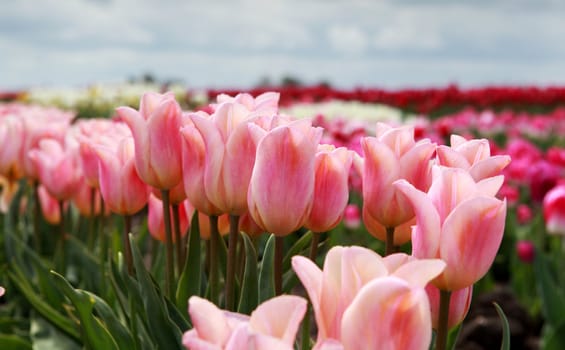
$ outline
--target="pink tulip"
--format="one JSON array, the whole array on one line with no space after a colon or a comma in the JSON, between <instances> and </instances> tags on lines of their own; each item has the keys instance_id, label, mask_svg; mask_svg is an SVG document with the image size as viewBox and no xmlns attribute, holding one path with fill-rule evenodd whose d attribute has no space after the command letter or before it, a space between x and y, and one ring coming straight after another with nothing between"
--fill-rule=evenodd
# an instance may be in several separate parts
<instances>
[{"instance_id":1,"label":"pink tulip","mask_svg":"<svg viewBox=\"0 0 565 350\"><path fill-rule=\"evenodd\" d=\"M257 148L257 157L251 177L248 195L249 212L254 220L267 231L281 236L289 234L302 226L310 213L315 187L315 156L318 144L322 133L321 129L312 127L310 121L305 119L293 122L287 125L277 127L268 132L260 141Z\"/></svg>"},{"instance_id":2,"label":"pink tulip","mask_svg":"<svg viewBox=\"0 0 565 350\"><path fill-rule=\"evenodd\" d=\"M278 111L278 105L280 97L280 93L274 92L266 92L254 98L251 94L245 93L240 93L234 97L224 94L217 95L217 104L213 106L216 111L218 106L224 103L236 103L245 106L248 111L253 111L255 115L268 116L275 115Z\"/></svg>"},{"instance_id":3,"label":"pink tulip","mask_svg":"<svg viewBox=\"0 0 565 350\"><path fill-rule=\"evenodd\" d=\"M418 286L413 286L404 280L394 277L383 277L370 282L361 290L344 313L341 328L341 339L344 349L428 349L431 342L431 323L430 308L427 296L423 288Z\"/></svg>"},{"instance_id":4,"label":"pink tulip","mask_svg":"<svg viewBox=\"0 0 565 350\"><path fill-rule=\"evenodd\" d=\"M200 113L190 114L191 120L201 136L205 149L203 172L203 180L206 196L213 205L223 212L235 215L240 215L247 211L247 193L255 159L257 142L253 129L248 126L252 111L242 104L226 102L218 105L214 113L210 116Z\"/></svg>"},{"instance_id":5,"label":"pink tulip","mask_svg":"<svg viewBox=\"0 0 565 350\"><path fill-rule=\"evenodd\" d=\"M183 202L187 199L183 182L182 181L174 187L169 190L169 198L170 204L179 204ZM156 196L158 199L162 200L162 192L156 188L152 188L152 194Z\"/></svg>"},{"instance_id":6,"label":"pink tulip","mask_svg":"<svg viewBox=\"0 0 565 350\"><path fill-rule=\"evenodd\" d=\"M249 316L221 310L207 300L194 296L189 299L189 312L194 328L184 333L183 338L183 344L187 349L198 350L224 349L229 350L252 349L264 349L289 350L293 349L295 336L306 310L307 302L301 297L285 295L271 299L258 306L256 310Z\"/></svg>"},{"instance_id":7,"label":"pink tulip","mask_svg":"<svg viewBox=\"0 0 565 350\"><path fill-rule=\"evenodd\" d=\"M25 130L23 120L15 115L9 115L4 117L0 118L0 139L2 142L0 149L0 174L8 180L12 182L18 180L24 176L24 166L23 162L24 154L24 148Z\"/></svg>"},{"instance_id":8,"label":"pink tulip","mask_svg":"<svg viewBox=\"0 0 565 350\"><path fill-rule=\"evenodd\" d=\"M41 182L53 197L59 200L66 200L72 198L79 186L82 175L78 162L76 151L71 143L71 139L67 139L64 145L53 139L42 139L39 143L39 148L29 151L29 157L34 161L39 172L39 177Z\"/></svg>"},{"instance_id":9,"label":"pink tulip","mask_svg":"<svg viewBox=\"0 0 565 350\"><path fill-rule=\"evenodd\" d=\"M86 182L86 178L81 178L78 188L72 198L72 202L77 209L78 209L79 213L85 217L90 217L93 213L95 216L100 214L101 210L101 200L100 193L99 189L89 186ZM94 211L91 210L92 202L92 197L94 194ZM109 215L109 211L108 207L105 207L105 215Z\"/></svg>"},{"instance_id":10,"label":"pink tulip","mask_svg":"<svg viewBox=\"0 0 565 350\"><path fill-rule=\"evenodd\" d=\"M318 335L317 344L321 344L328 339L332 339L340 341L344 339L344 328L346 333L353 332L346 323L353 322L355 318L360 317L357 311L349 311L352 304L356 310L360 304L364 304L367 310L383 308L388 310L386 298L381 299L375 295L374 305L367 305L368 300L362 297L362 301L355 301L371 283L386 278L386 284L391 283L391 288L399 284L403 285L394 293L395 298L410 292L415 288L420 290L415 294L419 293L425 296L424 287L429 281L440 274L445 266L442 261L433 259L429 260L418 260L401 253L393 254L383 258L371 250L361 247L342 247L338 246L330 249L325 260L323 270L319 269L316 264L303 256L293 256L292 261L292 267L306 289L312 303L318 328ZM395 321L387 316L387 320L383 319L382 332L388 332L393 337L391 332L399 330L390 328L391 322ZM430 333L431 319L419 325L423 328L427 326L426 333ZM429 306L426 298L418 298L424 305L429 317ZM347 312L355 314L345 318ZM373 287L369 287L372 292L376 292ZM381 292L386 293L386 286ZM375 314L369 313L374 317L379 317ZM402 333L406 337L411 335Z\"/></svg>"},{"instance_id":11,"label":"pink tulip","mask_svg":"<svg viewBox=\"0 0 565 350\"><path fill-rule=\"evenodd\" d=\"M165 242L165 228L163 214L163 208L162 201L152 194L150 193L148 203L148 212L147 223L149 232L152 237L162 242ZM187 235L191 217L186 216L188 213L183 202L178 207L181 238ZM170 216L172 217L173 213L173 209L170 205ZM173 235L173 243L175 238Z\"/></svg>"},{"instance_id":12,"label":"pink tulip","mask_svg":"<svg viewBox=\"0 0 565 350\"><path fill-rule=\"evenodd\" d=\"M59 201L51 195L50 195L45 186L41 185L37 187L39 202L44 219L49 223L53 225L58 225L61 220L61 213L59 205Z\"/></svg>"},{"instance_id":13,"label":"pink tulip","mask_svg":"<svg viewBox=\"0 0 565 350\"><path fill-rule=\"evenodd\" d=\"M485 139L476 139L468 140L458 135L451 135L451 147L442 145L437 147L437 158L440 165L451 167L461 168L469 171L472 177L477 181L500 174L503 169L510 163L510 157L506 155L491 156L489 141Z\"/></svg>"},{"instance_id":14,"label":"pink tulip","mask_svg":"<svg viewBox=\"0 0 565 350\"><path fill-rule=\"evenodd\" d=\"M91 119L87 120L82 120L74 125L77 130L77 139L80 144L79 152L80 162L87 184L92 187L99 188L98 157L94 149L94 145L111 145L116 143L116 141L126 137L131 136L131 132L125 123L116 122L106 119Z\"/></svg>"},{"instance_id":15,"label":"pink tulip","mask_svg":"<svg viewBox=\"0 0 565 350\"><path fill-rule=\"evenodd\" d=\"M402 193L392 186L393 182L399 179L405 179L421 190L427 190L431 180L430 160L437 146L428 140L415 142L413 127L394 128L378 122L377 129L377 137L367 137L362 139L362 146L364 154L364 162L362 167L363 181L363 199L368 215L385 227L396 227L413 218L414 212L408 201Z\"/></svg>"},{"instance_id":16,"label":"pink tulip","mask_svg":"<svg viewBox=\"0 0 565 350\"><path fill-rule=\"evenodd\" d=\"M191 204L200 212L206 215L218 215L222 214L222 210L213 204L207 194L205 188L206 147L205 141L200 133L190 119L186 119L186 124L180 129L182 149L182 161L183 183L186 195ZM201 116L206 116L205 112L199 112Z\"/></svg>"},{"instance_id":17,"label":"pink tulip","mask_svg":"<svg viewBox=\"0 0 565 350\"><path fill-rule=\"evenodd\" d=\"M37 179L39 175L38 169L35 161L31 157L27 156L31 150L39 147L39 144L42 139L53 139L63 143L71 121L74 117L73 113L63 111L53 108L31 107L24 110L21 115L24 123L25 131L23 150L23 161L25 176L31 179Z\"/></svg>"},{"instance_id":18,"label":"pink tulip","mask_svg":"<svg viewBox=\"0 0 565 350\"><path fill-rule=\"evenodd\" d=\"M330 230L339 224L343 215L349 196L348 179L353 157L352 152L344 148L338 148L328 145L321 145L316 155L315 162L315 179L314 200L311 212L304 226L314 232L324 232Z\"/></svg>"},{"instance_id":19,"label":"pink tulip","mask_svg":"<svg viewBox=\"0 0 565 350\"><path fill-rule=\"evenodd\" d=\"M565 235L565 182L557 185L546 194L543 201L543 210L546 227L547 232L551 234Z\"/></svg>"},{"instance_id":20,"label":"pink tulip","mask_svg":"<svg viewBox=\"0 0 565 350\"><path fill-rule=\"evenodd\" d=\"M463 321L469 310L472 298L473 287L472 285L459 290L453 291L451 294L450 299L448 321L448 329L455 327ZM438 328L440 297L440 290L436 288L433 284L428 284L425 289L430 302L433 328L437 330Z\"/></svg>"},{"instance_id":21,"label":"pink tulip","mask_svg":"<svg viewBox=\"0 0 565 350\"><path fill-rule=\"evenodd\" d=\"M374 237L382 241L386 241L386 227L379 222L371 216L366 208L363 208L362 216L365 227L368 233ZM395 227L393 239L393 246L400 246L410 241L411 239L412 226L416 224L416 219L414 216L413 218L400 225Z\"/></svg>"},{"instance_id":22,"label":"pink tulip","mask_svg":"<svg viewBox=\"0 0 565 350\"><path fill-rule=\"evenodd\" d=\"M5 293L5 289L2 287L0 287L0 297L2 297Z\"/></svg>"},{"instance_id":23,"label":"pink tulip","mask_svg":"<svg viewBox=\"0 0 565 350\"><path fill-rule=\"evenodd\" d=\"M147 204L149 193L149 188L140 178L137 172L134 162L134 141L130 136L119 141L115 148L101 145L95 147L99 160L100 190L105 202L112 212L122 215L133 215L143 208Z\"/></svg>"},{"instance_id":24,"label":"pink tulip","mask_svg":"<svg viewBox=\"0 0 565 350\"><path fill-rule=\"evenodd\" d=\"M343 223L344 221L344 226L350 229L358 229L361 223L361 217L360 210L358 206L354 204L348 204L345 209L344 212Z\"/></svg>"},{"instance_id":25,"label":"pink tulip","mask_svg":"<svg viewBox=\"0 0 565 350\"><path fill-rule=\"evenodd\" d=\"M506 202L494 198L503 181L503 176L492 177L476 182L465 169L438 167L434 169L433 183L427 193L420 191L403 179L395 182L395 186L406 195L411 202L416 213L417 223L412 233L413 255L418 258L439 258L448 263L445 271L432 282L441 290L458 290L470 286L486 274L494 259L503 237L506 214Z\"/></svg>"},{"instance_id":26,"label":"pink tulip","mask_svg":"<svg viewBox=\"0 0 565 350\"><path fill-rule=\"evenodd\" d=\"M142 96L139 111L126 107L118 107L117 114L127 123L131 130L135 141L135 165L140 178L149 185L162 190L170 190L182 180L181 163L181 143L179 132L181 125L181 109L172 92L164 94L147 93Z\"/></svg>"}]
</instances>

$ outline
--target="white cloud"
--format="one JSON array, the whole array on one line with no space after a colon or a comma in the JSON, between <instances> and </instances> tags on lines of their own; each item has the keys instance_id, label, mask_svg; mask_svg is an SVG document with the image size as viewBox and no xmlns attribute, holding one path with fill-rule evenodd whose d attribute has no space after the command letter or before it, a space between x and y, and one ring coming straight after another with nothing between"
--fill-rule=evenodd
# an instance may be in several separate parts
<instances>
[{"instance_id":1,"label":"white cloud","mask_svg":"<svg viewBox=\"0 0 565 350\"><path fill-rule=\"evenodd\" d=\"M335 50L341 53L354 55L363 53L367 49L368 41L366 34L359 28L352 26L337 25L329 27L328 37L331 47Z\"/></svg>"}]
</instances>

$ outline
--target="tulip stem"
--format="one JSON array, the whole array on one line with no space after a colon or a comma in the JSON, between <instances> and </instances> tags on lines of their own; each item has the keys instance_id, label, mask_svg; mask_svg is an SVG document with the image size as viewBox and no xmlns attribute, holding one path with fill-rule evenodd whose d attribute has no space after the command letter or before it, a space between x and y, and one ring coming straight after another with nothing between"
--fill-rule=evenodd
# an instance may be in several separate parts
<instances>
[{"instance_id":1,"label":"tulip stem","mask_svg":"<svg viewBox=\"0 0 565 350\"><path fill-rule=\"evenodd\" d=\"M58 267L60 272L64 276L66 272L66 254L65 249L66 251L65 236L65 220L64 205L64 201L60 199L59 204L60 217L59 230L59 263L60 263Z\"/></svg>"},{"instance_id":2,"label":"tulip stem","mask_svg":"<svg viewBox=\"0 0 565 350\"><path fill-rule=\"evenodd\" d=\"M316 258L318 249L319 241L320 241L321 233L316 232L312 232L312 236L311 247L309 257L313 262L316 262Z\"/></svg>"},{"instance_id":3,"label":"tulip stem","mask_svg":"<svg viewBox=\"0 0 565 350\"><path fill-rule=\"evenodd\" d=\"M395 251L394 241L394 237L395 227L386 227L386 231L385 252L385 256L387 256L394 253Z\"/></svg>"},{"instance_id":4,"label":"tulip stem","mask_svg":"<svg viewBox=\"0 0 565 350\"><path fill-rule=\"evenodd\" d=\"M41 206L38 193L38 188L39 186L37 181L33 181L33 196L34 206L33 210L34 210L33 216L34 238L35 249L38 255L41 255L41 233L39 228L40 224Z\"/></svg>"},{"instance_id":5,"label":"tulip stem","mask_svg":"<svg viewBox=\"0 0 565 350\"><path fill-rule=\"evenodd\" d=\"M101 267L100 276L101 276L100 287L101 295L105 295L105 286L106 282L105 271L105 267L107 255L107 247L108 243L106 237L105 230L105 218L104 214L105 210L105 206L104 201L102 197L100 197L100 215L97 229L98 233L100 250L99 252L100 256L100 269Z\"/></svg>"},{"instance_id":6,"label":"tulip stem","mask_svg":"<svg viewBox=\"0 0 565 350\"><path fill-rule=\"evenodd\" d=\"M174 235L174 241L176 250L177 268L177 272L179 276L182 271L184 265L183 252L183 246L181 243L181 230L180 226L179 205L177 204L172 204Z\"/></svg>"},{"instance_id":7,"label":"tulip stem","mask_svg":"<svg viewBox=\"0 0 565 350\"><path fill-rule=\"evenodd\" d=\"M170 203L169 190L162 190L161 192L162 196L163 214L165 229L166 260L166 268L165 291L166 294L172 302L174 299L174 291L173 287L174 279L174 254L173 249L172 234L170 212Z\"/></svg>"},{"instance_id":8,"label":"tulip stem","mask_svg":"<svg viewBox=\"0 0 565 350\"><path fill-rule=\"evenodd\" d=\"M229 234L227 268L225 287L225 300L226 304L225 306L228 311L235 311L235 277L236 267L237 247L239 232L239 216L235 215L229 215Z\"/></svg>"},{"instance_id":9,"label":"tulip stem","mask_svg":"<svg viewBox=\"0 0 565 350\"><path fill-rule=\"evenodd\" d=\"M282 294L282 275L283 273L282 268L284 248L284 236L276 236L275 241L275 255L274 259L275 295L277 296Z\"/></svg>"},{"instance_id":10,"label":"tulip stem","mask_svg":"<svg viewBox=\"0 0 565 350\"><path fill-rule=\"evenodd\" d=\"M448 330L449 312L450 301L451 295L451 291L440 290L440 297L439 314L437 335L436 344L436 350L445 350L447 345Z\"/></svg>"},{"instance_id":11,"label":"tulip stem","mask_svg":"<svg viewBox=\"0 0 565 350\"><path fill-rule=\"evenodd\" d=\"M87 241L87 246L90 251L92 251L94 244L95 239L94 232L94 226L96 221L96 217L95 212L96 214L95 206L96 200L96 196L97 192L95 187L91 187L90 192L90 216L88 219L89 223Z\"/></svg>"},{"instance_id":12,"label":"tulip stem","mask_svg":"<svg viewBox=\"0 0 565 350\"><path fill-rule=\"evenodd\" d=\"M134 272L133 261L133 257L131 248L131 244L129 238L129 234L132 229L132 217L129 215L124 215L124 226L123 237L124 253L127 267L129 275L133 276Z\"/></svg>"},{"instance_id":13,"label":"tulip stem","mask_svg":"<svg viewBox=\"0 0 565 350\"><path fill-rule=\"evenodd\" d=\"M209 284L210 300L217 305L219 300L219 285L218 256L219 235L218 228L218 216L212 215L209 216L210 228L209 270Z\"/></svg>"}]
</instances>

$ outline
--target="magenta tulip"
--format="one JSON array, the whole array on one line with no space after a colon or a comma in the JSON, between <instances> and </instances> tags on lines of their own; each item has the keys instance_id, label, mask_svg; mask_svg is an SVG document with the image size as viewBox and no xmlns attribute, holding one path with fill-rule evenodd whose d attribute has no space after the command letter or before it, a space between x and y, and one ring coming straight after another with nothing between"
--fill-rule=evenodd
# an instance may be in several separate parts
<instances>
[{"instance_id":1,"label":"magenta tulip","mask_svg":"<svg viewBox=\"0 0 565 350\"><path fill-rule=\"evenodd\" d=\"M543 202L543 210L546 226L548 233L552 234L565 235L565 182L556 186L545 195Z\"/></svg>"}]
</instances>

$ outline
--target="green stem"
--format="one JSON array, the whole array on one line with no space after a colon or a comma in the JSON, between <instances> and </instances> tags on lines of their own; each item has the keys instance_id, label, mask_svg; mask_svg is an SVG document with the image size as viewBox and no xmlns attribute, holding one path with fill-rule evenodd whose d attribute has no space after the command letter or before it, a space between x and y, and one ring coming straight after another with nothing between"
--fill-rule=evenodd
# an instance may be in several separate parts
<instances>
[{"instance_id":1,"label":"green stem","mask_svg":"<svg viewBox=\"0 0 565 350\"><path fill-rule=\"evenodd\" d=\"M210 299L214 304L218 305L219 297L219 274L218 267L219 267L218 260L218 249L219 241L220 237L218 229L218 216L212 215L209 216L210 226L210 237L209 260L209 281Z\"/></svg>"},{"instance_id":2,"label":"green stem","mask_svg":"<svg viewBox=\"0 0 565 350\"><path fill-rule=\"evenodd\" d=\"M283 272L282 270L282 266L284 255L284 236L276 236L275 241L275 255L274 259L275 289L275 295L277 296L282 294L282 277Z\"/></svg>"},{"instance_id":3,"label":"green stem","mask_svg":"<svg viewBox=\"0 0 565 350\"><path fill-rule=\"evenodd\" d=\"M123 238L124 252L128 273L133 276L134 272L133 259L130 240L129 239L129 233L131 233L132 225L132 217L129 215L124 215L124 225Z\"/></svg>"},{"instance_id":4,"label":"green stem","mask_svg":"<svg viewBox=\"0 0 565 350\"><path fill-rule=\"evenodd\" d=\"M228 253L226 273L225 294L226 310L231 311L235 311L235 277L236 267L237 247L239 232L239 216L235 215L229 215L229 221L230 225Z\"/></svg>"},{"instance_id":5,"label":"green stem","mask_svg":"<svg viewBox=\"0 0 565 350\"><path fill-rule=\"evenodd\" d=\"M60 199L59 204L60 217L59 232L59 263L58 269L64 277L66 273L66 251L65 224L64 201Z\"/></svg>"},{"instance_id":6,"label":"green stem","mask_svg":"<svg viewBox=\"0 0 565 350\"><path fill-rule=\"evenodd\" d=\"M450 302L451 295L451 291L440 290L440 299L439 314L437 335L436 344L436 350L445 350L447 345L448 331L449 306Z\"/></svg>"},{"instance_id":7,"label":"green stem","mask_svg":"<svg viewBox=\"0 0 565 350\"><path fill-rule=\"evenodd\" d=\"M106 235L105 230L105 218L104 214L105 210L105 204L103 199L101 195L100 196L101 206L100 204L101 211L98 218L97 237L98 235L100 249L99 253L100 257L100 267L101 269L100 274L101 278L100 285L100 289L103 294L101 295L106 295L105 292L106 284L105 269L107 256L108 244Z\"/></svg>"},{"instance_id":8,"label":"green stem","mask_svg":"<svg viewBox=\"0 0 565 350\"><path fill-rule=\"evenodd\" d=\"M163 215L165 228L165 232L166 256L166 271L165 290L166 296L167 294L172 302L174 299L174 290L173 286L174 282L174 257L172 237L172 233L170 215L170 204L169 206L170 199L169 194L169 190L161 190L162 197L163 211Z\"/></svg>"},{"instance_id":9,"label":"green stem","mask_svg":"<svg viewBox=\"0 0 565 350\"><path fill-rule=\"evenodd\" d=\"M176 250L177 268L177 272L179 276L184 266L183 251L183 247L181 237L180 219L179 212L179 204L172 204L173 219L174 235L174 243Z\"/></svg>"},{"instance_id":10,"label":"green stem","mask_svg":"<svg viewBox=\"0 0 565 350\"><path fill-rule=\"evenodd\" d=\"M395 227L386 227L386 231L385 252L385 256L387 256L394 253L395 251L394 241L394 237Z\"/></svg>"},{"instance_id":11,"label":"green stem","mask_svg":"<svg viewBox=\"0 0 565 350\"><path fill-rule=\"evenodd\" d=\"M40 224L41 206L38 193L38 188L39 186L38 181L34 180L33 183L33 198L34 206L33 210L34 210L33 216L34 238L34 244L37 254L41 255L41 246L42 244L40 228Z\"/></svg>"},{"instance_id":12,"label":"green stem","mask_svg":"<svg viewBox=\"0 0 565 350\"><path fill-rule=\"evenodd\" d=\"M95 210L96 197L97 193L96 188L92 187L90 190L90 216L88 219L89 228L88 226L87 246L90 252L91 251L93 250L95 238L94 233L94 227L96 219Z\"/></svg>"},{"instance_id":13,"label":"green stem","mask_svg":"<svg viewBox=\"0 0 565 350\"><path fill-rule=\"evenodd\" d=\"M313 262L316 262L316 258L318 249L318 246L320 241L321 233L316 232L312 232L312 239L310 252L309 257Z\"/></svg>"}]
</instances>

